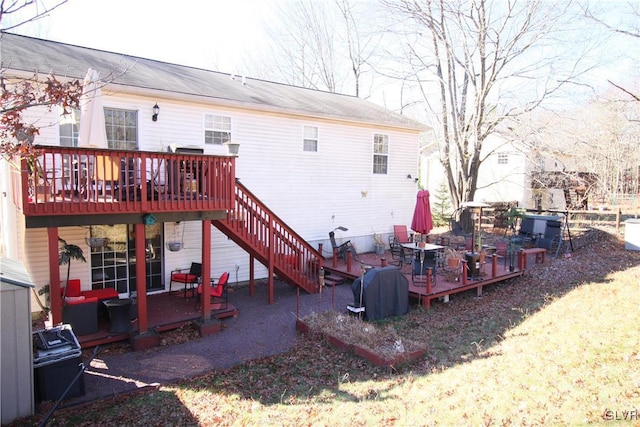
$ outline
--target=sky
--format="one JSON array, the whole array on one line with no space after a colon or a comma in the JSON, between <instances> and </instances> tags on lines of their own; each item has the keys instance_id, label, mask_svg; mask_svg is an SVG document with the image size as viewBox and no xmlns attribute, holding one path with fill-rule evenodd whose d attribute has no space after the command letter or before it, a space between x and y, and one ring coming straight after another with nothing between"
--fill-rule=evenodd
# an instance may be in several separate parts
<instances>
[{"instance_id":1,"label":"sky","mask_svg":"<svg viewBox=\"0 0 640 427\"><path fill-rule=\"evenodd\" d=\"M273 2L282 0L112 0L99 2L92 0L70 0L47 17L20 27L13 32L45 39L180 64L226 72L242 73L238 68L242 62L242 51L258 51L264 39L263 23L268 21L273 9Z\"/></svg>"},{"instance_id":2,"label":"sky","mask_svg":"<svg viewBox=\"0 0 640 427\"><path fill-rule=\"evenodd\" d=\"M17 28L13 32L66 43L185 65L252 77L251 70L244 69L243 65L252 54L259 56L267 50L266 26L277 21L277 9L293 0L144 0L70 0L54 11L47 17ZM599 90L607 89L607 80L624 81L631 74L636 74L640 51L638 39L622 38L615 36L600 46L598 52L587 52L588 57L603 64L590 71L590 79ZM395 110L397 90L387 82L385 87L371 94L370 100ZM593 8L614 11L615 0L593 1ZM590 24L585 27L592 35L597 34L594 25ZM616 22L620 17L612 16L610 22ZM620 59L620 51L625 52L626 58ZM601 28L597 32L608 33Z\"/></svg>"}]
</instances>

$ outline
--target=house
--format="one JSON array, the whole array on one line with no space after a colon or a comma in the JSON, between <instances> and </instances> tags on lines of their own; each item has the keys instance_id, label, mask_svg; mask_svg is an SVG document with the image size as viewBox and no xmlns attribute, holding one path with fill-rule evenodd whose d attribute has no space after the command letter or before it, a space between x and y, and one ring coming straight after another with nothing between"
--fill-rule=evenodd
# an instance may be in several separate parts
<instances>
[{"instance_id":1,"label":"house","mask_svg":"<svg viewBox=\"0 0 640 427\"><path fill-rule=\"evenodd\" d=\"M80 115L62 115L60 109L32 108L27 114L41 129L33 143L43 148L38 171L12 168L3 162L3 208L4 252L24 262L37 288L50 284L53 322L61 320L59 288L67 278L58 265L57 238L83 247L88 262L70 264L70 277L81 280L82 290L116 289L122 297L136 293L141 336L148 332L146 295L169 291L171 271L189 266L193 261L202 262L202 277L217 277L226 270L234 280L253 282L265 277L273 290L273 275L311 292L317 292L318 258L332 256L327 233L341 226L349 230L336 233L339 239L350 239L358 251L373 250L373 234L391 233L393 224L410 224L418 184L409 176L417 176L419 134L427 129L424 125L353 96L329 93L17 35L2 32L0 43L1 65L5 79L44 78L51 73L59 79L83 79L90 68L99 72L108 147L76 147ZM227 154L223 142L240 143L239 156ZM211 320L207 297L201 311L204 322ZM88 246L95 241L108 243Z\"/></svg>"}]
</instances>

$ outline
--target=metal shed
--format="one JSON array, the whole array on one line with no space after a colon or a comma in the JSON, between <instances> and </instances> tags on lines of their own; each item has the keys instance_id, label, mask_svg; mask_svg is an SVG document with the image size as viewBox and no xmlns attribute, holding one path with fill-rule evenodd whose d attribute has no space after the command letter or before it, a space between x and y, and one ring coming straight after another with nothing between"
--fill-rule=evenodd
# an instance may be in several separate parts
<instances>
[{"instance_id":1,"label":"metal shed","mask_svg":"<svg viewBox=\"0 0 640 427\"><path fill-rule=\"evenodd\" d=\"M0 257L0 351L2 355L0 366L1 388L1 396L0 417L3 425L21 417L28 416L34 414L32 331L30 299L31 290L34 286L22 263L18 261Z\"/></svg>"}]
</instances>

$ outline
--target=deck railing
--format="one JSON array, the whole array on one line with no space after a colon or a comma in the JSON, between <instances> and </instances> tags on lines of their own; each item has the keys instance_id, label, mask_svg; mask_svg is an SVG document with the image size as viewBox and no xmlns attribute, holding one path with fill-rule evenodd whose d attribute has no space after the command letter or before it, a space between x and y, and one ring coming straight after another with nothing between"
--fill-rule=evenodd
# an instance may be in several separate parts
<instances>
[{"instance_id":1,"label":"deck railing","mask_svg":"<svg viewBox=\"0 0 640 427\"><path fill-rule=\"evenodd\" d=\"M301 237L245 187L239 181L236 185L234 207L229 211L227 219L213 221L213 225L220 229L246 251L252 254L266 266L272 265L276 274L282 279L311 293L319 292L318 276L322 262L321 254Z\"/></svg>"},{"instance_id":2,"label":"deck railing","mask_svg":"<svg viewBox=\"0 0 640 427\"><path fill-rule=\"evenodd\" d=\"M28 216L183 211L227 210L233 207L235 180L235 158L228 156L213 156L198 154L147 152L102 149L39 146L40 154L36 161L21 161L21 171L15 170L13 181L16 205Z\"/></svg>"}]
</instances>

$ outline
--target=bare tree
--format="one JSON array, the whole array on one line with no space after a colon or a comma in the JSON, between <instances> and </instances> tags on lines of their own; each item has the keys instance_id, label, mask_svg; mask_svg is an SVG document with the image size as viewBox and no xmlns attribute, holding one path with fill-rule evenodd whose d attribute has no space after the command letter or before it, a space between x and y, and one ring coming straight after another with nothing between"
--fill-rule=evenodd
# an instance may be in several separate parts
<instances>
[{"instance_id":1,"label":"bare tree","mask_svg":"<svg viewBox=\"0 0 640 427\"><path fill-rule=\"evenodd\" d=\"M254 58L253 62L263 62L258 76L299 86L334 92L352 93L360 97L363 93L364 75L370 70L369 62L380 37L369 31L363 31L365 21L363 17L365 5L351 0L335 0L331 2L319 2L311 0L298 0L284 4L278 11L279 20L271 25L268 31L270 35L273 52L269 53L268 58Z\"/></svg>"},{"instance_id":2,"label":"bare tree","mask_svg":"<svg viewBox=\"0 0 640 427\"><path fill-rule=\"evenodd\" d=\"M560 49L563 34L559 30L568 32L571 28L568 12L571 3L535 1L524 2L479 0L382 0L394 18L401 23L401 28L394 29L404 42L405 62L410 64L411 78L438 120L437 138L440 144L440 160L444 168L453 206L456 210L464 202L473 200L478 184L478 171L487 154L482 152L484 139L506 125L508 120L533 110L574 80L588 65L580 66L580 60L589 47L585 44L570 57ZM572 61L569 67L564 67L565 58ZM430 99L437 99L438 103L430 104Z\"/></svg>"},{"instance_id":3,"label":"bare tree","mask_svg":"<svg viewBox=\"0 0 640 427\"><path fill-rule=\"evenodd\" d=\"M67 0L43 1L45 0L0 0L0 22L3 31L10 31L15 29L24 24L38 20L46 16L51 12L67 2Z\"/></svg>"}]
</instances>

